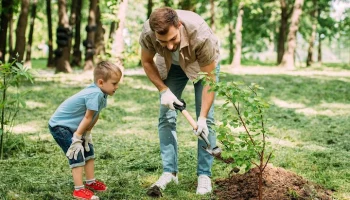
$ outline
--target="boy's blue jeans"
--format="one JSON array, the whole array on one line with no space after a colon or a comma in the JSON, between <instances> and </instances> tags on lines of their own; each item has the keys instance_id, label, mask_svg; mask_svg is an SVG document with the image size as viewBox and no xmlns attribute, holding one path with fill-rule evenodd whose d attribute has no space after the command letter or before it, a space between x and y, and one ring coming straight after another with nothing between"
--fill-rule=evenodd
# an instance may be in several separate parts
<instances>
[{"instance_id":1,"label":"boy's blue jeans","mask_svg":"<svg viewBox=\"0 0 350 200\"><path fill-rule=\"evenodd\" d=\"M163 171L166 172L172 172L170 173L178 172L178 149L177 145L176 124L176 119L177 115L176 111L171 110L164 106L160 105L159 122L158 127L160 143L160 147L163 166ZM168 78L163 81L179 100L183 91L189 79L183 71L180 66L176 65L172 65L168 74ZM198 139L197 150L198 150L197 175L204 175L211 176L211 169L213 161L213 157L204 150L201 146L206 146L204 141ZM215 146L216 142L216 137L215 133L213 129L214 125L214 109L213 105L212 105L207 116L207 123L209 131L208 139L211 144L211 146ZM202 95L203 86L200 81L194 84L195 97L196 115L197 119L199 117L201 109ZM217 76L219 71L219 64L216 68Z\"/></svg>"}]
</instances>

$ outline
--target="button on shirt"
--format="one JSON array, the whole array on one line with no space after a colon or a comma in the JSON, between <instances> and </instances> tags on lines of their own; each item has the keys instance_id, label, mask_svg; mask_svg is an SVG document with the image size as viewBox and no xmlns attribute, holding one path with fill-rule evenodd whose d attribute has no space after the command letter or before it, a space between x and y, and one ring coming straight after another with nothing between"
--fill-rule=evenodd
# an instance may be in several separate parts
<instances>
[{"instance_id":1,"label":"button on shirt","mask_svg":"<svg viewBox=\"0 0 350 200\"><path fill-rule=\"evenodd\" d=\"M76 94L67 99L58 107L53 115L49 121L49 125L52 127L59 125L61 126L65 126L71 129L72 133L76 131L80 123L83 119L87 110L91 110L96 111L94 114L93 119L91 123L93 122L101 110L106 107L107 101L107 95L102 92L100 88L93 83Z\"/></svg>"},{"instance_id":2,"label":"button on shirt","mask_svg":"<svg viewBox=\"0 0 350 200\"><path fill-rule=\"evenodd\" d=\"M180 37L181 39L179 51L179 63L186 75L190 80L194 80L198 76L198 72L200 72L200 67L203 67L215 62L215 66L219 61L219 45L218 40L206 22L197 14L191 11L177 10L176 11L182 24L180 28ZM139 42L143 49L148 51L151 53L156 54L156 65L162 79L165 80L170 69L173 60L172 53L166 47L162 47L156 39L155 33L150 29L149 20L144 23L142 32L140 36Z\"/></svg>"}]
</instances>

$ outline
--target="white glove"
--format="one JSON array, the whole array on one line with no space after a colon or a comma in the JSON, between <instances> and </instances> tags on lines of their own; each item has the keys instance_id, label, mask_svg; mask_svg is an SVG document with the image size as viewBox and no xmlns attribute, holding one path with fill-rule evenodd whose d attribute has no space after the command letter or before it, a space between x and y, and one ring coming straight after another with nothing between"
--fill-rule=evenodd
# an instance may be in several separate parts
<instances>
[{"instance_id":1,"label":"white glove","mask_svg":"<svg viewBox=\"0 0 350 200\"><path fill-rule=\"evenodd\" d=\"M164 91L160 92L161 98L161 105L163 105L173 110L175 110L174 105L173 107L173 103L175 103L181 106L183 105L183 103L177 99L177 97L173 94L169 88L168 88Z\"/></svg>"},{"instance_id":2,"label":"white glove","mask_svg":"<svg viewBox=\"0 0 350 200\"><path fill-rule=\"evenodd\" d=\"M72 159L74 155L74 159L77 160L78 154L81 151L83 158L84 156L84 149L82 145L82 137L77 135L78 134L74 133L72 139L72 143L67 152L66 155L69 159Z\"/></svg>"},{"instance_id":3,"label":"white glove","mask_svg":"<svg viewBox=\"0 0 350 200\"><path fill-rule=\"evenodd\" d=\"M84 147L87 152L91 151L90 150L89 144L93 144L92 139L91 131L86 131L84 137L85 140Z\"/></svg>"},{"instance_id":4,"label":"white glove","mask_svg":"<svg viewBox=\"0 0 350 200\"><path fill-rule=\"evenodd\" d=\"M199 136L205 137L207 139L209 134L209 130L206 122L206 118L204 117L199 117L197 123L197 130L194 130L194 134L198 137L200 138L198 139L203 139Z\"/></svg>"}]
</instances>

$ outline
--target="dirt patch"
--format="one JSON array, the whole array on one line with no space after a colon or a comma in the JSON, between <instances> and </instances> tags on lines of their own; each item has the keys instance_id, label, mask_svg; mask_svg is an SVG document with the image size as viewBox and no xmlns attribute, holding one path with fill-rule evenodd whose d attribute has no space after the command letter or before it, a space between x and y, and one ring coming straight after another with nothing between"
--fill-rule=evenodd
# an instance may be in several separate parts
<instances>
[{"instance_id":1,"label":"dirt patch","mask_svg":"<svg viewBox=\"0 0 350 200\"><path fill-rule=\"evenodd\" d=\"M269 164L264 171L263 192L263 200L304 200L308 199L331 200L332 198L332 192L321 187L306 180L294 173L281 168L276 168ZM258 199L258 168L254 168L244 174L238 174L226 179L219 179L215 181L217 188L214 192L219 199L246 200L254 200Z\"/></svg>"}]
</instances>

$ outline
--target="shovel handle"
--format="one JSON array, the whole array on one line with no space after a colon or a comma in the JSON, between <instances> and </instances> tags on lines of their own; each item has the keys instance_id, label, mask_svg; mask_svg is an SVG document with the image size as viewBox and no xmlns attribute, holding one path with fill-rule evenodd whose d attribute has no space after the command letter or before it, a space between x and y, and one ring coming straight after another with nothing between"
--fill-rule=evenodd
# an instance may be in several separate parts
<instances>
[{"instance_id":1,"label":"shovel handle","mask_svg":"<svg viewBox=\"0 0 350 200\"><path fill-rule=\"evenodd\" d=\"M197 130L197 124L196 122L188 112L187 110L183 110L181 111L183 115L187 120L193 128L195 130Z\"/></svg>"}]
</instances>

